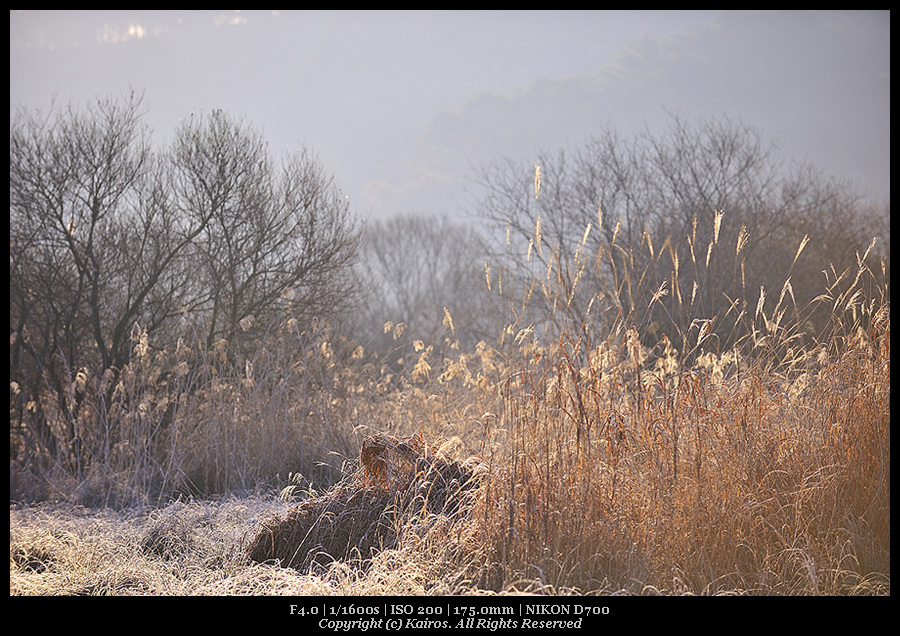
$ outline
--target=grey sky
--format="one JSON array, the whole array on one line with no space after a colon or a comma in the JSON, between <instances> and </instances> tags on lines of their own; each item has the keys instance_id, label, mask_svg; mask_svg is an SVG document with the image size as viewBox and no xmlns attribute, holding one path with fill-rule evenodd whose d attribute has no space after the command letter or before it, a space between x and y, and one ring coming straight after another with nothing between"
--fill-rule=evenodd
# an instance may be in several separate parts
<instances>
[{"instance_id":1,"label":"grey sky","mask_svg":"<svg viewBox=\"0 0 900 636\"><path fill-rule=\"evenodd\" d=\"M556 150L612 127L627 135L641 126L664 126L670 111L685 117L728 117L760 130L765 139L782 144L782 158L810 161L832 175L854 181L865 194L890 202L890 11L851 12L589 11L427 11L423 12L293 11L10 11L10 107L48 108L53 97L62 103L127 92L130 86L145 93L149 122L161 143L170 137L179 119L199 110L224 109L262 127L275 153L304 145L314 150L360 214L366 217L405 212L439 212L453 215L472 212L467 190L471 168L499 155L526 159L539 149Z\"/></svg>"}]
</instances>

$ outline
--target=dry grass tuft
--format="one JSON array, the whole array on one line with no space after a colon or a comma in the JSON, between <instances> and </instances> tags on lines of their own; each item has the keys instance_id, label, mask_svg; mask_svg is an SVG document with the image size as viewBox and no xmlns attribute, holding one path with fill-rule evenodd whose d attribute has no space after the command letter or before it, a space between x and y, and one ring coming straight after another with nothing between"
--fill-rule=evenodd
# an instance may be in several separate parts
<instances>
[{"instance_id":1,"label":"dry grass tuft","mask_svg":"<svg viewBox=\"0 0 900 636\"><path fill-rule=\"evenodd\" d=\"M325 565L335 560L369 561L376 553L396 547L403 527L408 523L435 515L456 519L467 509L478 484L477 475L473 468L441 456L438 442L426 442L421 434L400 438L381 433L366 438L362 446L359 468L322 495L305 499L283 516L274 516L261 522L245 551L250 560L262 563L275 560L284 566L303 570L314 564Z\"/></svg>"}]
</instances>

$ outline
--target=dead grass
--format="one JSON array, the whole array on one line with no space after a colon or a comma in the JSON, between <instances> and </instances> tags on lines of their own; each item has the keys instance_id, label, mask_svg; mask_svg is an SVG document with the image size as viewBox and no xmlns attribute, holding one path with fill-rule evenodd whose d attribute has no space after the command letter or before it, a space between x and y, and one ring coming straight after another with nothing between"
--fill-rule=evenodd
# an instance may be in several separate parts
<instances>
[{"instance_id":1,"label":"dead grass","mask_svg":"<svg viewBox=\"0 0 900 636\"><path fill-rule=\"evenodd\" d=\"M459 559L451 558L461 540L449 524L437 519L403 530L396 547L375 553L362 568L357 560L331 561L304 571L249 560L242 548L244 538L260 526L255 519L287 514L290 506L271 496L251 496L211 501L172 504L162 508L117 513L107 510L91 510L65 505L10 508L10 596L90 595L191 596L414 595L483 594L459 569Z\"/></svg>"},{"instance_id":2,"label":"dead grass","mask_svg":"<svg viewBox=\"0 0 900 636\"><path fill-rule=\"evenodd\" d=\"M793 306L789 274L774 305L762 290L754 312L735 309L753 306L738 299L727 308L738 337L731 349L720 350L713 325L725 322L722 315L695 320L670 337L656 333L647 345L634 325L641 322L641 312L621 311L597 340L585 325L568 323L549 344L533 336L531 327L518 331L518 355L508 374L484 393L486 459L491 477L474 516L485 555L484 586L498 588L515 579L537 579L546 586L591 592L607 589L674 594L770 594L783 595L890 594L890 292L866 286L876 278L861 255L857 267L835 276L809 309ZM556 308L573 290L553 287L553 280L566 280L563 259L554 260L542 288L547 307ZM831 312L830 329L815 336L806 331L805 316ZM551 318L549 324L566 325L565 315ZM591 302L609 301L602 291Z\"/></svg>"},{"instance_id":3,"label":"dead grass","mask_svg":"<svg viewBox=\"0 0 900 636\"><path fill-rule=\"evenodd\" d=\"M110 448L109 478L126 493L141 492L150 481L228 487L295 470L282 502L274 495L130 508L117 512L66 505L10 506L10 594L15 595L86 594L90 595L469 594L491 593L720 595L890 595L890 290L878 288L862 254L856 269L833 275L812 309L792 307L789 275L778 297L735 300L725 310L742 334L728 350L718 348L714 327L724 316L696 319L673 334L643 333L633 326L645 323L635 310L623 310L599 333L554 316L555 333L518 321L506 327L497 342L461 352L452 341L453 320L447 311L448 338L438 347L416 346L400 372L361 352L357 364L339 362L327 337L318 333L312 347L283 348L288 329L239 376L211 372L214 352L197 352L201 387L164 420L169 398L156 396L139 366L127 371L125 424L132 443ZM553 288L558 258L536 290L561 309L575 288ZM828 331L810 335L804 321L813 311L830 317ZM158 420L170 427L152 443L138 434ZM689 302L688 285L675 271L671 296ZM341 479L319 491L309 478L338 471ZM77 489L69 482L54 487L77 502ZM139 360L152 375L158 361ZM330 463L317 473L316 459Z\"/></svg>"},{"instance_id":4,"label":"dead grass","mask_svg":"<svg viewBox=\"0 0 900 636\"><path fill-rule=\"evenodd\" d=\"M537 365L503 387L497 398L501 408L491 464L494 469L479 511L475 515L495 568L493 585L519 577L536 577L547 584L590 591L609 586L633 590L647 585L666 593L840 594L881 593L890 588L890 448L889 361L868 345L864 353L854 349L826 363L803 383L756 375L752 368L740 376L716 381L701 370L680 373L670 388L662 388L658 378L647 381L634 400L614 369L571 368L575 352L561 348L552 362Z\"/></svg>"}]
</instances>

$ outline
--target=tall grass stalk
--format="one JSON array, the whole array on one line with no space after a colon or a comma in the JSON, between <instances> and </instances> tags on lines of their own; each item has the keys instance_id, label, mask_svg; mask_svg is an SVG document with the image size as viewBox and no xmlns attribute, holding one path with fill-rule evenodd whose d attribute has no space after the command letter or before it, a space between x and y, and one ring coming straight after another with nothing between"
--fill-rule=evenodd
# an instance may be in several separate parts
<instances>
[{"instance_id":1,"label":"tall grass stalk","mask_svg":"<svg viewBox=\"0 0 900 636\"><path fill-rule=\"evenodd\" d=\"M487 563L483 582L498 588L520 579L584 591L608 589L705 594L733 591L766 594L821 594L889 591L890 559L890 319L886 289L879 290L863 254L856 270L833 276L825 292L807 308L795 307L788 275L773 307L761 292L755 313L746 312L751 300L736 299L722 305L738 331L731 349L719 351L712 327L723 315L710 315L646 345L634 325L642 323L639 309L621 312L598 342L584 324L569 323L549 344L533 339L520 349L504 380L496 385L486 408L498 415L488 436L494 477L485 489L478 518ZM804 321L813 312L831 312L827 332L810 335ZM617 290L633 289L645 281L617 281ZM715 265L715 232L705 259ZM676 267L670 279L677 290L683 286ZM706 293L697 282L691 295Z\"/></svg>"}]
</instances>

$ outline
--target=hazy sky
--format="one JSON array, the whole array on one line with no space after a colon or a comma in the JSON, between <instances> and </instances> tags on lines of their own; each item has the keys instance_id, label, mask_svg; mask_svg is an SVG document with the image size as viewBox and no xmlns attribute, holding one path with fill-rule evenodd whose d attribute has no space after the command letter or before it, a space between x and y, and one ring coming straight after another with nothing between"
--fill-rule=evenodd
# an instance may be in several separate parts
<instances>
[{"instance_id":1,"label":"hazy sky","mask_svg":"<svg viewBox=\"0 0 900 636\"><path fill-rule=\"evenodd\" d=\"M684 117L727 117L759 130L766 140L781 143L783 158L810 161L832 175L854 181L865 194L890 202L890 11L825 12L619 11L280 11L10 11L10 108L48 109L52 101L81 104L96 97L143 90L156 140L166 142L182 116L218 108L243 116L263 130L275 155L303 145L314 151L363 217L432 211L457 216L472 211L471 170L499 156L528 160L540 149L556 151L613 127L626 136L642 126L662 128L673 111Z\"/></svg>"}]
</instances>

